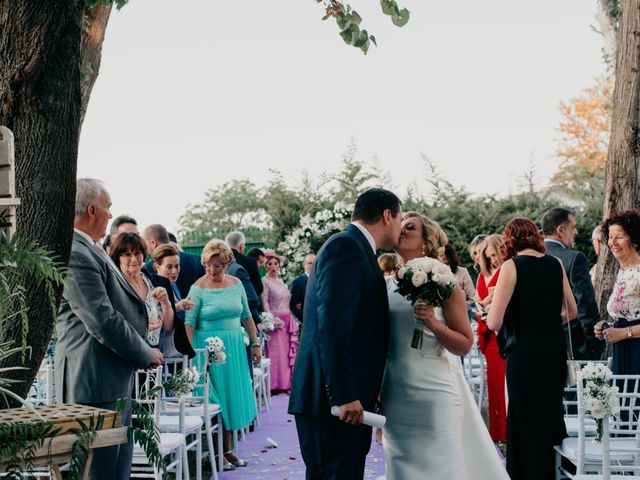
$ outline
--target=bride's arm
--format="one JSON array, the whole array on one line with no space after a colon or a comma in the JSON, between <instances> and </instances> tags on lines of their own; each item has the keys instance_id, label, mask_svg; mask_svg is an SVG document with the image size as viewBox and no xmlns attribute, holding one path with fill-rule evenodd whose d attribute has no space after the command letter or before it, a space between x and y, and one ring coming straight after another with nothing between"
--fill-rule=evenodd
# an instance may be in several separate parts
<instances>
[{"instance_id":1,"label":"bride's arm","mask_svg":"<svg viewBox=\"0 0 640 480\"><path fill-rule=\"evenodd\" d=\"M417 302L415 306L415 315L417 319L422 320L426 327L430 329L443 346L453 354L463 356L469 352L474 340L467 312L467 308L464 294L460 288L456 286L452 297L446 301L443 307L443 313L446 320L446 324L436 319L433 307L423 302Z\"/></svg>"}]
</instances>

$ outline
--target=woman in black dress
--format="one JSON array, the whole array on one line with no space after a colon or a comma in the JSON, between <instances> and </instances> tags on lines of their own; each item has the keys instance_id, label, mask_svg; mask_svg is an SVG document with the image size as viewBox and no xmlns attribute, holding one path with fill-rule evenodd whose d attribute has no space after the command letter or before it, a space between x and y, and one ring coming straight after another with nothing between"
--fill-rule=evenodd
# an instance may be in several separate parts
<instances>
[{"instance_id":1,"label":"woman in black dress","mask_svg":"<svg viewBox=\"0 0 640 480\"><path fill-rule=\"evenodd\" d=\"M564 318L575 318L577 310L575 300L562 265L558 259L544 254L544 242L534 223L524 218L515 218L508 223L503 233L502 253L505 259L495 291L487 323L492 330L499 332L506 321L517 341L509 351L506 364L506 377L509 400L507 422L507 470L512 480L551 480L555 479L553 446L560 444L566 436L563 407L563 391L566 379L567 353L562 325Z\"/></svg>"}]
</instances>

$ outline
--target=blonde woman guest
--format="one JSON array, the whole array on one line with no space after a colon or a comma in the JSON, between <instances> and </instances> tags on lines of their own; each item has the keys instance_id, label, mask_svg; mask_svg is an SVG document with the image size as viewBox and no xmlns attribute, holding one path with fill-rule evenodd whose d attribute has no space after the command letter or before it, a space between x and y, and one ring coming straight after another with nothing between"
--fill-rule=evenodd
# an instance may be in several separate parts
<instances>
[{"instance_id":1,"label":"blonde woman guest","mask_svg":"<svg viewBox=\"0 0 640 480\"><path fill-rule=\"evenodd\" d=\"M243 324L248 332L252 346L252 357L255 364L259 363L261 356L261 350L255 327L248 305L245 291L240 280L226 274L226 267L234 257L231 250L224 241L215 239L208 242L202 251L201 260L206 272L191 288L188 296L194 304L193 309L187 311L185 320L187 335L196 349L206 348L208 337L219 337L224 343L227 356L226 363L219 365L211 365L211 376L210 401L220 405L224 427L225 471L248 465L245 461L238 458L232 451L232 431L248 427L254 420L256 413L252 378L246 358L246 351L242 329Z\"/></svg>"},{"instance_id":2,"label":"blonde woman guest","mask_svg":"<svg viewBox=\"0 0 640 480\"><path fill-rule=\"evenodd\" d=\"M399 254L395 253L384 253L378 257L378 263L385 277L389 276L394 277L397 273L400 268L404 265L402 258Z\"/></svg>"},{"instance_id":3,"label":"blonde woman guest","mask_svg":"<svg viewBox=\"0 0 640 480\"><path fill-rule=\"evenodd\" d=\"M506 418L505 379L506 366L505 361L500 355L495 333L487 328L486 321L481 320L478 324L478 341L480 349L485 356L487 364L489 429L492 439L496 442L506 442ZM503 259L501 252L502 240L502 235L493 234L486 238L479 249L478 259L481 271L478 277L476 292L476 301L486 309L490 308L493 297L493 292L497 283Z\"/></svg>"},{"instance_id":4,"label":"blonde woman guest","mask_svg":"<svg viewBox=\"0 0 640 480\"><path fill-rule=\"evenodd\" d=\"M473 262L473 267L476 271L479 267L479 253L480 247L484 241L488 236L484 234L477 234L472 240L469 245L469 254Z\"/></svg>"},{"instance_id":5,"label":"blonde woman guest","mask_svg":"<svg viewBox=\"0 0 640 480\"><path fill-rule=\"evenodd\" d=\"M297 324L289 307L291 295L286 285L279 275L282 260L280 256L270 251L265 251L266 261L265 265L266 274L262 279L264 288L261 295L263 310L273 315L276 327L274 331L269 332L269 356L271 360L271 388L273 392L289 391L291 387L291 374L295 361L298 347Z\"/></svg>"}]
</instances>

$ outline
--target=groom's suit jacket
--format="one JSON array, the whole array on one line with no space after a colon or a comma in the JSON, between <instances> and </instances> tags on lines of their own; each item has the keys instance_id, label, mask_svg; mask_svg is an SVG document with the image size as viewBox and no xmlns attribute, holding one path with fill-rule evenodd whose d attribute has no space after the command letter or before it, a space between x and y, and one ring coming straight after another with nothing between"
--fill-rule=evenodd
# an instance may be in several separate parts
<instances>
[{"instance_id":1,"label":"groom's suit jacket","mask_svg":"<svg viewBox=\"0 0 640 480\"><path fill-rule=\"evenodd\" d=\"M145 304L128 283L110 259L80 234L74 232L68 274L65 279L63 296L57 318L56 326L58 338L55 354L56 387L59 401L67 403L100 403L115 402L118 398L131 396L133 384L133 375L136 368L145 368L151 363L153 352L145 340L147 329L147 314Z\"/></svg>"},{"instance_id":2,"label":"groom's suit jacket","mask_svg":"<svg viewBox=\"0 0 640 480\"><path fill-rule=\"evenodd\" d=\"M305 300L304 318L298 354L293 376L288 413L314 417L325 417L330 415L330 406L341 405L359 399L365 409L372 409L379 392L387 354L389 330L388 300L385 283L374 253L366 238L354 225L349 225L345 230L331 237L320 250L309 277Z\"/></svg>"}]
</instances>

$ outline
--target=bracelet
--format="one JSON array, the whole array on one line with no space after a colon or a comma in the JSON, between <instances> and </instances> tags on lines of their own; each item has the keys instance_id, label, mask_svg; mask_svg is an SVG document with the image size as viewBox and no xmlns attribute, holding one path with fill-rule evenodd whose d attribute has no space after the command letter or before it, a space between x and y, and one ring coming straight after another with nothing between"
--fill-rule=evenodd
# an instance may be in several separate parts
<instances>
[{"instance_id":1,"label":"bracelet","mask_svg":"<svg viewBox=\"0 0 640 480\"><path fill-rule=\"evenodd\" d=\"M252 348L257 348L255 347L261 348L261 344L259 343L254 343L252 346Z\"/></svg>"},{"instance_id":2,"label":"bracelet","mask_svg":"<svg viewBox=\"0 0 640 480\"><path fill-rule=\"evenodd\" d=\"M632 330L630 325L629 327L628 325L627 336L628 338L632 338L633 336Z\"/></svg>"},{"instance_id":3,"label":"bracelet","mask_svg":"<svg viewBox=\"0 0 640 480\"><path fill-rule=\"evenodd\" d=\"M448 325L446 325L446 328L444 334L439 338L437 339L440 341L444 340L447 335L448 335L449 329Z\"/></svg>"}]
</instances>

